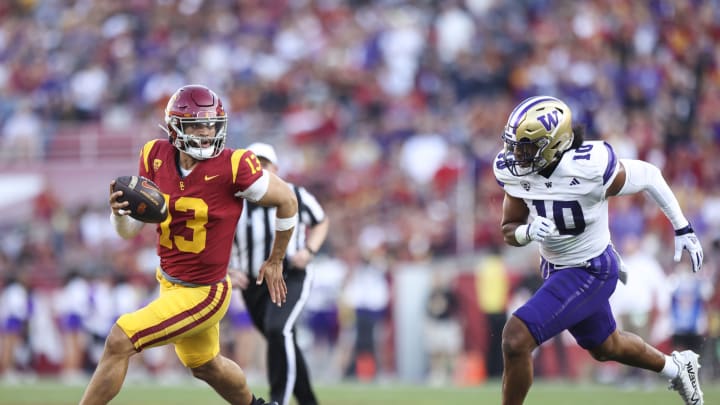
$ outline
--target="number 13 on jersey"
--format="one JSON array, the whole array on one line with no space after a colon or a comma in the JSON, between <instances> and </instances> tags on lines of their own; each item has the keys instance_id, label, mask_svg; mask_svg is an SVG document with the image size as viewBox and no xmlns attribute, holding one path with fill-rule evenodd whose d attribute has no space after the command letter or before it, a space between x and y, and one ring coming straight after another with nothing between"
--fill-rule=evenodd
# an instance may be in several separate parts
<instances>
[{"instance_id":1,"label":"number 13 on jersey","mask_svg":"<svg viewBox=\"0 0 720 405\"><path fill-rule=\"evenodd\" d=\"M180 197L175 202L172 209L168 209L168 215L166 220L159 224L161 230L159 238L159 244L168 249L172 249L175 247L182 252L199 253L205 249L206 245L206 225L208 222L208 205L203 199L194 197ZM170 227L173 212L188 212L193 211L193 217L184 222L186 228L191 230L192 236L189 240L181 235L172 235ZM168 208L171 207L168 194L163 194L165 198Z\"/></svg>"},{"instance_id":2,"label":"number 13 on jersey","mask_svg":"<svg viewBox=\"0 0 720 405\"><path fill-rule=\"evenodd\" d=\"M253 155L245 157L245 162L247 163L250 168L251 172L253 175L262 170L262 166L259 160L255 155Z\"/></svg>"}]
</instances>

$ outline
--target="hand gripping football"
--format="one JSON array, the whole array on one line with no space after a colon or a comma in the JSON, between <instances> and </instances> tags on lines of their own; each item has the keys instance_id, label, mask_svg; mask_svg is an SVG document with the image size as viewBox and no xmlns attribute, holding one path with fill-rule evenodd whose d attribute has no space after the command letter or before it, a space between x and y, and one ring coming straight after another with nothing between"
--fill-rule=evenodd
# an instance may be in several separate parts
<instances>
[{"instance_id":1,"label":"hand gripping football","mask_svg":"<svg viewBox=\"0 0 720 405\"><path fill-rule=\"evenodd\" d=\"M165 198L157 185L147 178L140 176L121 176L115 179L115 183L113 191L122 191L123 193L117 200L121 202L128 201L129 205L126 209L130 211L130 216L140 221L150 223L158 223L162 222L167 218L168 212Z\"/></svg>"}]
</instances>

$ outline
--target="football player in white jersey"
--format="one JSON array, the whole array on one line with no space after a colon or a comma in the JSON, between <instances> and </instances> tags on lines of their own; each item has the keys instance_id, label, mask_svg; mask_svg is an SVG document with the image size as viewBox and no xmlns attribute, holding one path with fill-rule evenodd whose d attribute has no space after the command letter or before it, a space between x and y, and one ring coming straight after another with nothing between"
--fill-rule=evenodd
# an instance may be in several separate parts
<instances>
[{"instance_id":1,"label":"football player in white jersey","mask_svg":"<svg viewBox=\"0 0 720 405\"><path fill-rule=\"evenodd\" d=\"M621 259L612 246L608 223L608 197L646 192L660 207L675 229L675 261L679 261L683 250L688 250L694 272L700 271L703 260L702 247L690 224L683 214L676 198L657 167L640 160L618 159L610 145L602 141L584 141L581 127L573 128L571 111L563 101L547 95L525 99L511 113L503 133L504 148L497 157L494 167L495 177L504 190L502 230L506 243L513 246L522 246L535 241L539 243L544 284L506 323L502 338L504 365L502 393L504 405L522 404L532 383L533 375L531 352L540 344L567 329L580 345L600 361L615 361L631 366L655 371L669 378L673 389L679 392L686 404L703 405L703 397L698 378L698 355L690 350L666 355L636 335L618 330L608 301L621 275Z\"/></svg>"}]
</instances>

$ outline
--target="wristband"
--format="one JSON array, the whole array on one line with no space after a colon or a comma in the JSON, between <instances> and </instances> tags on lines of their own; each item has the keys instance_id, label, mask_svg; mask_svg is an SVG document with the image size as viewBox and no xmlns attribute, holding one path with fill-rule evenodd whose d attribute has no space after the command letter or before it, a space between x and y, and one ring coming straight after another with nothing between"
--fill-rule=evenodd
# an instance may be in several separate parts
<instances>
[{"instance_id":1,"label":"wristband","mask_svg":"<svg viewBox=\"0 0 720 405\"><path fill-rule=\"evenodd\" d=\"M110 214L110 221L119 236L120 236L124 239L129 239L137 235L143 227L144 223L133 218L128 215L115 215L112 211Z\"/></svg>"},{"instance_id":2,"label":"wristband","mask_svg":"<svg viewBox=\"0 0 720 405\"><path fill-rule=\"evenodd\" d=\"M530 226L526 224L517 227L515 231L515 237L517 242L521 245L526 245L531 242L531 239L529 233Z\"/></svg>"},{"instance_id":3,"label":"wristband","mask_svg":"<svg viewBox=\"0 0 720 405\"><path fill-rule=\"evenodd\" d=\"M679 236L688 234L693 233L695 232L689 223L688 225L682 228L675 230L675 236Z\"/></svg>"},{"instance_id":4,"label":"wristband","mask_svg":"<svg viewBox=\"0 0 720 405\"><path fill-rule=\"evenodd\" d=\"M285 231L294 228L297 222L297 217L295 214L294 216L286 218L276 218L275 221L275 230L278 231Z\"/></svg>"}]
</instances>

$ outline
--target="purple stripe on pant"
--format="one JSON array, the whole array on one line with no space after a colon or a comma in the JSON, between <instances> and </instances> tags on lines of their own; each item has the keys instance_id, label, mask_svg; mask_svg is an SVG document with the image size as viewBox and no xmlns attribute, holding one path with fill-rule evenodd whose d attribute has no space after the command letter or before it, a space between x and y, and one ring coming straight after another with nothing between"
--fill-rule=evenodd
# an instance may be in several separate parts
<instances>
[{"instance_id":1,"label":"purple stripe on pant","mask_svg":"<svg viewBox=\"0 0 720 405\"><path fill-rule=\"evenodd\" d=\"M525 323L538 345L567 329L575 338L579 345L585 349L591 349L601 344L617 327L608 301L616 287L618 279L619 258L610 244L602 254L588 261L587 265L557 269L543 259L542 270L548 269L549 275L540 289L520 308L513 314Z\"/></svg>"}]
</instances>

